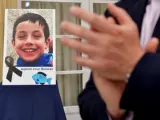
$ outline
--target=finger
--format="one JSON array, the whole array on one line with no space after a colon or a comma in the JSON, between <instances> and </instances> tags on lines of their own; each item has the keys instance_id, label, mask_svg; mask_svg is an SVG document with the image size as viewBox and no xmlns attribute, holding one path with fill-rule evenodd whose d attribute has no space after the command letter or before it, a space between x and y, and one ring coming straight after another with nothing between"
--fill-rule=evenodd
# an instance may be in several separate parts
<instances>
[{"instance_id":1,"label":"finger","mask_svg":"<svg viewBox=\"0 0 160 120\"><path fill-rule=\"evenodd\" d=\"M71 7L70 11L72 15L81 19L82 19L90 24L92 27L93 28L100 32L104 32L111 33L113 34L117 32L117 30L119 30L117 25L110 24L106 19L104 15L98 15L94 13L92 13L78 7L73 7L75 6Z\"/></svg>"},{"instance_id":2,"label":"finger","mask_svg":"<svg viewBox=\"0 0 160 120\"><path fill-rule=\"evenodd\" d=\"M97 30L91 27L90 30L95 32L99 32Z\"/></svg>"},{"instance_id":3,"label":"finger","mask_svg":"<svg viewBox=\"0 0 160 120\"><path fill-rule=\"evenodd\" d=\"M88 67L92 69L92 70L97 69L98 69L103 66L98 65L100 64L95 61L95 60L87 58L87 57L78 56L74 56L73 58L76 63L82 66Z\"/></svg>"},{"instance_id":4,"label":"finger","mask_svg":"<svg viewBox=\"0 0 160 120\"><path fill-rule=\"evenodd\" d=\"M108 4L108 8L111 14L118 20L119 24L131 24L132 23L132 19L125 10L113 4Z\"/></svg>"},{"instance_id":5,"label":"finger","mask_svg":"<svg viewBox=\"0 0 160 120\"><path fill-rule=\"evenodd\" d=\"M95 43L96 43L96 40L99 39L99 36L94 33L94 31L89 30L78 25L74 24L70 22L65 21L61 23L61 29L66 32L73 35L80 37L88 41L88 42Z\"/></svg>"},{"instance_id":6,"label":"finger","mask_svg":"<svg viewBox=\"0 0 160 120\"><path fill-rule=\"evenodd\" d=\"M62 39L61 37L61 43L66 46L76 50L77 51L81 52L82 53L86 53L84 54L90 55L94 52L95 54L94 50L95 52L95 47L89 44L85 44L80 41L67 37L63 37Z\"/></svg>"},{"instance_id":7,"label":"finger","mask_svg":"<svg viewBox=\"0 0 160 120\"><path fill-rule=\"evenodd\" d=\"M106 19L108 20L107 21L112 24L116 24L115 20L111 17L110 17Z\"/></svg>"},{"instance_id":8,"label":"finger","mask_svg":"<svg viewBox=\"0 0 160 120\"><path fill-rule=\"evenodd\" d=\"M147 44L145 48L145 51L148 52L155 53L157 49L159 44L159 40L156 38L154 38L150 40Z\"/></svg>"},{"instance_id":9,"label":"finger","mask_svg":"<svg viewBox=\"0 0 160 120\"><path fill-rule=\"evenodd\" d=\"M112 24L116 24L115 20L111 17L107 18L106 18L108 22ZM99 32L97 30L91 27L91 30L95 32Z\"/></svg>"}]
</instances>

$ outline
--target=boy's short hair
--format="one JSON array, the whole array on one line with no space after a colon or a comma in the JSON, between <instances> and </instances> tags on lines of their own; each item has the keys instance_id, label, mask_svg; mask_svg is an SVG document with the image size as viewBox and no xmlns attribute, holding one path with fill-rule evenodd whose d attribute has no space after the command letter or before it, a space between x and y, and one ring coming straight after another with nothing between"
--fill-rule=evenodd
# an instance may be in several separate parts
<instances>
[{"instance_id":1,"label":"boy's short hair","mask_svg":"<svg viewBox=\"0 0 160 120\"><path fill-rule=\"evenodd\" d=\"M44 26L43 33L44 31L45 40L47 40L50 34L48 25L46 21L41 15L33 13L26 13L22 15L18 18L17 19L14 24L12 37L14 41L15 39L16 31L16 27L17 27L19 23L26 21L30 21L32 23L36 23L38 20L39 24L40 25Z\"/></svg>"}]
</instances>

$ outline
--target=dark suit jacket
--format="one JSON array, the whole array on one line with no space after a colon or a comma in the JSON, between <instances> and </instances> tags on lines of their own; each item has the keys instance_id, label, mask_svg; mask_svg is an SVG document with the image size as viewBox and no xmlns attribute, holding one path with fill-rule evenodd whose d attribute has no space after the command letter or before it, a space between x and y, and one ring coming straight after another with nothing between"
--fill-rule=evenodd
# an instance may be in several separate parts
<instances>
[{"instance_id":1,"label":"dark suit jacket","mask_svg":"<svg viewBox=\"0 0 160 120\"><path fill-rule=\"evenodd\" d=\"M135 112L135 119L145 120L147 119L152 120L156 120L160 119L160 117L158 113L160 108L160 56L159 51L160 53L160 46L157 51L157 54L154 54L146 53L136 66L130 78L127 86L122 97L120 106L125 109L127 110L131 110ZM80 110L81 117L85 120L108 120L105 103L103 101L100 97L96 88L94 84L92 74L91 74L90 78L86 85L86 88L82 91L78 97L78 101ZM141 33L142 22L148 0L121 0L121 1L116 4L116 5L121 7L127 11L129 15L130 15L137 25L139 29L139 33ZM160 18L157 23L153 34L154 37L158 37L160 40ZM106 17L110 16L109 12L107 11L106 10L105 15ZM154 117L158 117L158 119L156 118Z\"/></svg>"},{"instance_id":2,"label":"dark suit jacket","mask_svg":"<svg viewBox=\"0 0 160 120\"><path fill-rule=\"evenodd\" d=\"M66 118L64 112L57 85L45 86L4 86L0 85L0 120L66 120Z\"/></svg>"}]
</instances>

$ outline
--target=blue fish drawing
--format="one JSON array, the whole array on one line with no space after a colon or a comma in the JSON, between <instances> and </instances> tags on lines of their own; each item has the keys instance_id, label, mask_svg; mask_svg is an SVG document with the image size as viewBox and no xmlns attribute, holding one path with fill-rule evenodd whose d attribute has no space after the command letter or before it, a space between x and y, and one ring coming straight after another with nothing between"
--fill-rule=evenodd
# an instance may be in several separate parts
<instances>
[{"instance_id":1,"label":"blue fish drawing","mask_svg":"<svg viewBox=\"0 0 160 120\"><path fill-rule=\"evenodd\" d=\"M47 78L45 73L41 72L37 72L39 73L33 75L32 78L35 82L37 84L45 85L43 84L48 83L50 86L52 78Z\"/></svg>"}]
</instances>

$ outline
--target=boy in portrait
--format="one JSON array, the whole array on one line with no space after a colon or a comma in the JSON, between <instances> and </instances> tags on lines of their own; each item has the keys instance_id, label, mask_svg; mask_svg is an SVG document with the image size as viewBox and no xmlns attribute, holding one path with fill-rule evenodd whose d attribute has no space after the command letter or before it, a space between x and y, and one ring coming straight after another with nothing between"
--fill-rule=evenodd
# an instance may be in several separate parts
<instances>
[{"instance_id":1,"label":"boy in portrait","mask_svg":"<svg viewBox=\"0 0 160 120\"><path fill-rule=\"evenodd\" d=\"M46 21L41 15L33 13L26 13L17 18L17 19L14 24L13 29L12 40L12 44L18 56L19 56L17 60L16 65L18 67L25 67L23 66L31 67L35 66L39 67L43 67L45 66L49 67L53 65L52 64L53 57L52 53L45 53L45 50L49 48L49 44L51 43L50 37L50 33L48 25Z\"/></svg>"}]
</instances>

